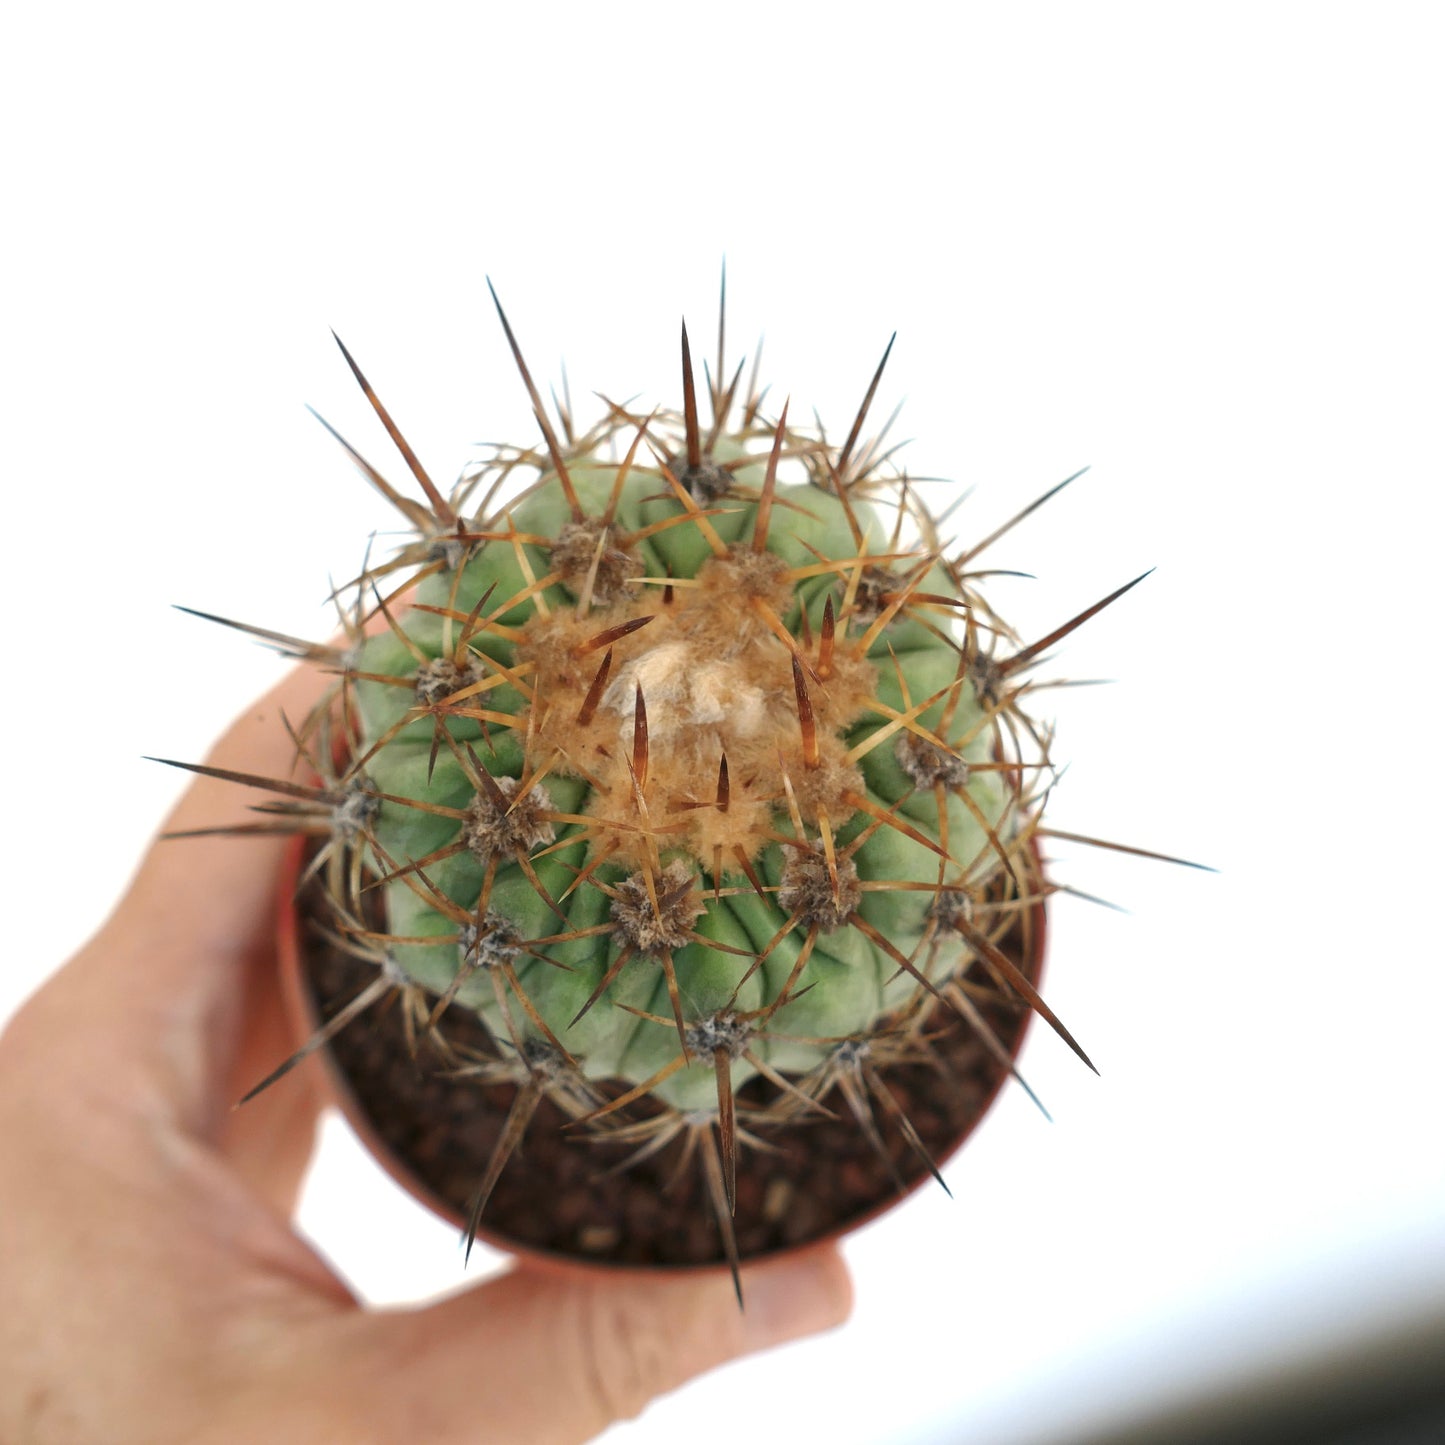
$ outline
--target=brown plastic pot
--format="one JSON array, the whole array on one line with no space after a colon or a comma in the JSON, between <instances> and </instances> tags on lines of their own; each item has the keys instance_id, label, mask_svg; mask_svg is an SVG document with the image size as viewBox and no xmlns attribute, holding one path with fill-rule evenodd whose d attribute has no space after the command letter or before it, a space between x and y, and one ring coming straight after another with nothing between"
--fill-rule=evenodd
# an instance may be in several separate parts
<instances>
[{"instance_id":1,"label":"brown plastic pot","mask_svg":"<svg viewBox=\"0 0 1445 1445\"><path fill-rule=\"evenodd\" d=\"M697 1162L682 1159L680 1141L622 1172L612 1168L633 1150L587 1140L544 1100L489 1200L476 1236L499 1249L555 1264L716 1269L727 1262ZM461 1231L516 1088L447 1078L442 1059L413 1051L395 1001L374 1006L321 1049L333 1100L386 1172L417 1200ZM892 1172L847 1111L841 1118L769 1135L780 1154L739 1147L734 1228L743 1262L833 1239L872 1222L928 1180L930 1171L885 1111L876 1111ZM981 1121L1010 1074L952 1011L939 1007L934 1018L934 1047L951 1079L926 1063L892 1067L885 1077L936 1165L944 1164ZM306 923L305 894L297 896L305 840L298 839L288 855L279 922L282 986L298 1039L303 1041L376 976L373 967L351 958ZM1045 954L1046 912L1042 900L1021 911L1002 946L1037 987ZM1002 1000L981 1008L1010 1055L1016 1058L1032 1014L1020 1003ZM457 1042L482 1044L485 1036L462 1009L444 1014L440 1028Z\"/></svg>"}]
</instances>

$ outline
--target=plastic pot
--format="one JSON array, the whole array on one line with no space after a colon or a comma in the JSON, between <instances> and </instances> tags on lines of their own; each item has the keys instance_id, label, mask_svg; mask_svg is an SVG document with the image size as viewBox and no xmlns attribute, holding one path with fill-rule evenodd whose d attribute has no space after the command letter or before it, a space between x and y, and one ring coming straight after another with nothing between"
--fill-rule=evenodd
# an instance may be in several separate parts
<instances>
[{"instance_id":1,"label":"plastic pot","mask_svg":"<svg viewBox=\"0 0 1445 1445\"><path fill-rule=\"evenodd\" d=\"M639 1147L596 1143L543 1100L487 1203L476 1236L507 1252L576 1265L689 1268L726 1266L726 1253L696 1148L689 1155L682 1137L625 1171L616 1167ZM386 1171L417 1200L461 1230L516 1093L516 1086L454 1077L455 1067L406 1028L399 997L393 996L353 1020L321 1050L334 1102ZM734 1230L742 1261L810 1246L861 1228L929 1180L929 1164L908 1140L885 1101L873 1102L874 1142L835 1090L825 1101L836 1116L758 1135L777 1152L739 1145ZM889 1091L913 1125L933 1165L940 1166L966 1141L1011 1074L954 1011L936 1004L929 1028L936 1060L882 1069ZM376 977L375 967L350 957L308 922L306 893L297 894L305 840L298 839L289 854L278 926L282 987L300 1042ZM1046 938L1046 911L1041 898L1019 912L1002 946L1036 986L1042 970ZM1018 1054L1031 1016L1025 1004L994 991L973 998L1011 1059ZM444 1013L439 1028L460 1049L486 1044L479 1026L459 1008ZM740 1124L751 1091L772 1092L759 1078L740 1094ZM1038 878L1042 868L1036 849L1028 856Z\"/></svg>"}]
</instances>

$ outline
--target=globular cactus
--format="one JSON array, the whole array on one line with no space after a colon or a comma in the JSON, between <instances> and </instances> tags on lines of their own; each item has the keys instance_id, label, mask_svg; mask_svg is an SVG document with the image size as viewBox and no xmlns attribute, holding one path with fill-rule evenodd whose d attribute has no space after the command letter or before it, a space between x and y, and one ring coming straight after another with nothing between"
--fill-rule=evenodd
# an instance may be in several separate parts
<instances>
[{"instance_id":1,"label":"globular cactus","mask_svg":"<svg viewBox=\"0 0 1445 1445\"><path fill-rule=\"evenodd\" d=\"M321 776L315 785L230 775L287 795L257 827L314 833L334 934L378 968L373 983L313 1044L381 998L401 989L424 1026L448 1009L476 1011L496 1045L477 1075L516 1081L516 1105L474 1202L473 1225L541 1097L553 1098L585 1130L612 1131L647 1152L684 1133L698 1146L726 1239L739 1144L835 1106L876 1138L875 1111L913 1137L887 1086L889 1062L923 1055L936 1009L958 1013L1008 1065L975 1000L988 989L1030 1006L1078 1047L998 940L1047 890L1037 858L1043 803L1052 782L1048 731L1028 715L1029 669L1055 641L1126 588L1025 646L980 596L974 560L1006 527L970 544L946 544L922 492L862 430L882 365L843 443L765 416L756 385L710 376L711 417L700 418L684 329L681 413L612 407L589 431L549 418L503 317L544 445L500 449L445 496L430 479L347 353L346 360L416 476L420 499L397 490L343 441L351 458L407 519L415 538L359 578L348 640L328 647L246 629L337 672L337 686L297 735ZM769 1103L738 1109L736 1091L761 1074ZM367 901L384 895L384 926L367 924Z\"/></svg>"}]
</instances>

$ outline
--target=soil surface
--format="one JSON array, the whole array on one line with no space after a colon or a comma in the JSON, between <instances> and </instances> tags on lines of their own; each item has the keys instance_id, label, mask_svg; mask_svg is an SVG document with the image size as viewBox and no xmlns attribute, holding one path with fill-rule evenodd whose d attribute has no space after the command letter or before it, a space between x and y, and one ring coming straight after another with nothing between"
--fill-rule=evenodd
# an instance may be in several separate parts
<instances>
[{"instance_id":1,"label":"soil surface","mask_svg":"<svg viewBox=\"0 0 1445 1445\"><path fill-rule=\"evenodd\" d=\"M637 1265L712 1265L727 1258L698 1156L683 1160L681 1139L622 1172L607 1172L637 1148L589 1139L545 1098L485 1207L480 1234L503 1248L518 1247L599 1263ZM517 1089L448 1076L451 1066L424 1042L414 1053L398 1005L375 1007L339 1032L329 1047L333 1073L369 1121L373 1147L379 1141L441 1213L465 1221ZM870 1144L836 1089L824 1102L839 1116L758 1131L769 1151L739 1145L734 1226L739 1254L745 1260L827 1236L856 1224L891 1201L927 1174L927 1167L888 1116L877 1121L889 1163ZM943 1161L980 1120L1007 1074L956 1012L936 1006L930 1029L937 1063L890 1066L883 1076L934 1161ZM375 978L375 969L303 926L303 964L322 1019L331 1016ZM1013 1054L1021 1044L1029 1013L1019 1001L1000 997L980 1005L997 1036ZM491 1054L490 1040L474 1016L456 1007L444 1012L438 1028L453 1047ZM1025 955L1022 925L1015 925L1001 947L1035 983L1042 959ZM749 1105L774 1100L776 1087L757 1077L739 1092L739 1121Z\"/></svg>"}]
</instances>

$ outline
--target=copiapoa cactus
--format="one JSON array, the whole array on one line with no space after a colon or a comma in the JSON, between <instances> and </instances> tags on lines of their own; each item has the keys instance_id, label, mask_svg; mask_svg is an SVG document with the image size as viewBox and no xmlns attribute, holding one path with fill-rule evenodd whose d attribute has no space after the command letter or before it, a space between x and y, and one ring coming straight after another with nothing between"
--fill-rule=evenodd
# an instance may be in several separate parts
<instances>
[{"instance_id":1,"label":"copiapoa cactus","mask_svg":"<svg viewBox=\"0 0 1445 1445\"><path fill-rule=\"evenodd\" d=\"M882 363L842 443L766 415L756 380L724 372L722 326L703 419L684 327L680 413L613 406L585 432L562 406L549 418L504 314L501 320L541 430L541 445L498 449L446 494L431 479L343 346L347 363L411 469L420 495L396 487L338 436L349 457L405 518L413 538L356 579L341 642L317 645L217 617L336 674L336 687L296 732L316 782L225 775L280 796L240 832L290 830L315 836L311 875L324 880L330 932L375 969L370 983L296 1057L399 991L423 1031L450 1010L473 1010L495 1045L487 1057L455 1061L484 1081L516 1084L511 1114L472 1202L473 1229L543 1097L561 1105L580 1136L603 1131L645 1156L681 1136L701 1166L728 1255L739 1148L825 1112L851 1114L872 1140L884 1125L924 1149L888 1086L891 1065L927 1054L930 1020L949 1010L1011 1068L977 1001L990 992L1030 1007L1085 1056L998 940L1048 890L1039 864L1051 736L1029 713L1033 667L1057 640L1127 590L1124 586L1036 641L1018 639L981 596L977 558L1005 531L950 544L918 484L863 432ZM761 1076L764 1103L736 1104L738 1089Z\"/></svg>"}]
</instances>

